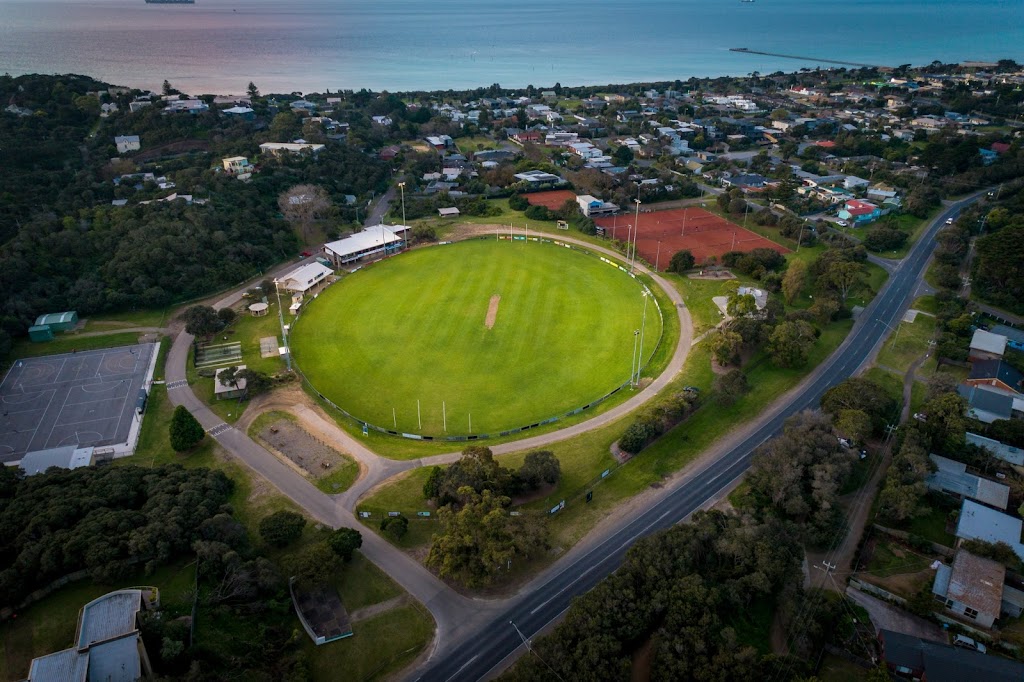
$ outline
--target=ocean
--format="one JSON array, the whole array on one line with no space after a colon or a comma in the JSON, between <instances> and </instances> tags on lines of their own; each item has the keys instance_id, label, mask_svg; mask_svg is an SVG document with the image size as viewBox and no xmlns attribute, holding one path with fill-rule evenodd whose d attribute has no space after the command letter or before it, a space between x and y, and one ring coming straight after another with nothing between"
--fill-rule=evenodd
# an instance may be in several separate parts
<instances>
[{"instance_id":1,"label":"ocean","mask_svg":"<svg viewBox=\"0 0 1024 682\"><path fill-rule=\"evenodd\" d=\"M264 92L306 92L367 88L378 91L464 89L497 83L509 87L623 83L794 70L822 65L824 59L883 65L1011 58L1024 62L1024 2L1017 0L633 0L624 3L601 0L520 0L513 2L454 0L199 0L193 5L145 4L143 0L0 0L0 73L84 73L115 84L158 89L164 79L188 93L241 93L251 80ZM731 52L734 47L810 57L807 61Z\"/></svg>"}]
</instances>

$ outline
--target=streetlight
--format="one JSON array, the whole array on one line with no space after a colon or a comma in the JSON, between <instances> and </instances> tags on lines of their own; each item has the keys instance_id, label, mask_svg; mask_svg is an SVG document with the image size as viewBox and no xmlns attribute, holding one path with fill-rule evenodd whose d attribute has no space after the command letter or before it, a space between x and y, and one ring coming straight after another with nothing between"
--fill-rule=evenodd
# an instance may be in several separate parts
<instances>
[{"instance_id":1,"label":"streetlight","mask_svg":"<svg viewBox=\"0 0 1024 682\"><path fill-rule=\"evenodd\" d=\"M279 281L276 277L274 280L276 296L279 309L279 322L281 327L283 344L285 351L285 357L287 370L291 372L290 352L288 345L287 334L284 322L283 321L283 312L279 288Z\"/></svg>"},{"instance_id":2,"label":"streetlight","mask_svg":"<svg viewBox=\"0 0 1024 682\"><path fill-rule=\"evenodd\" d=\"M636 352L638 336L640 334L640 330L634 330L634 344L633 355L631 361L631 367L630 384L632 388L634 385L633 381L635 374L634 368L636 364Z\"/></svg>"},{"instance_id":3,"label":"streetlight","mask_svg":"<svg viewBox=\"0 0 1024 682\"><path fill-rule=\"evenodd\" d=\"M647 290L643 290L642 294L644 301L641 332L640 334L639 355L636 365L636 384L639 384L643 354L645 326L646 320L646 311L649 294Z\"/></svg>"},{"instance_id":4,"label":"streetlight","mask_svg":"<svg viewBox=\"0 0 1024 682\"><path fill-rule=\"evenodd\" d=\"M406 184L405 181L400 181L398 185L401 191L402 210L403 218L402 224L404 229L403 232L408 233L408 227L406 221L406 213L404 199L404 188ZM406 248L408 248L409 239L409 235L407 233L405 237Z\"/></svg>"},{"instance_id":5,"label":"streetlight","mask_svg":"<svg viewBox=\"0 0 1024 682\"><path fill-rule=\"evenodd\" d=\"M660 253L660 239L657 243L656 260L655 271L657 272L659 271Z\"/></svg>"},{"instance_id":6,"label":"streetlight","mask_svg":"<svg viewBox=\"0 0 1024 682\"><path fill-rule=\"evenodd\" d=\"M639 197L633 200L636 204L636 209L633 234L633 244L632 259L630 263L630 272L633 274L634 270L636 251L636 244L639 225L639 212L641 201Z\"/></svg>"}]
</instances>

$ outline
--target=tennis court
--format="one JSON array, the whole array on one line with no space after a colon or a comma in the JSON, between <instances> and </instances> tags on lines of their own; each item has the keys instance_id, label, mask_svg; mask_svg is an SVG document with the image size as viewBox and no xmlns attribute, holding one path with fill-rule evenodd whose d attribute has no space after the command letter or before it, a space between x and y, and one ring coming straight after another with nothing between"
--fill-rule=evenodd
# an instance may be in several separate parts
<instances>
[{"instance_id":1,"label":"tennis court","mask_svg":"<svg viewBox=\"0 0 1024 682\"><path fill-rule=\"evenodd\" d=\"M527 193L523 195L531 205L544 206L550 210L555 211L560 210L567 200L576 200L576 194L567 190L554 190L532 193Z\"/></svg>"},{"instance_id":2,"label":"tennis court","mask_svg":"<svg viewBox=\"0 0 1024 682\"><path fill-rule=\"evenodd\" d=\"M730 251L748 252L758 248L769 248L782 253L789 253L787 248L701 208L687 207L639 214L639 232L637 238L637 252L648 263L657 263L661 270L666 269L672 255L679 250L690 250L694 256L698 265L706 264L710 257L718 258ZM624 241L631 237L635 215L621 215L613 217L596 219L594 223L605 228L608 235Z\"/></svg>"},{"instance_id":3,"label":"tennis court","mask_svg":"<svg viewBox=\"0 0 1024 682\"><path fill-rule=\"evenodd\" d=\"M147 378L158 344L141 344L130 346L16 360L0 385L0 462L17 461L27 452L69 445L103 446L127 443L132 423L136 418L136 403Z\"/></svg>"}]
</instances>

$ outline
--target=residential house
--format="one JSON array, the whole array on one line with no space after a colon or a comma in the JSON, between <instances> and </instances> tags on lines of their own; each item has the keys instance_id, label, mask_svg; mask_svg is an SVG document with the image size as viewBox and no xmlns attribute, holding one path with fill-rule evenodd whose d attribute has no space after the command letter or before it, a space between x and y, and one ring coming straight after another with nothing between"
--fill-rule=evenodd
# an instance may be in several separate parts
<instances>
[{"instance_id":1,"label":"residential house","mask_svg":"<svg viewBox=\"0 0 1024 682\"><path fill-rule=\"evenodd\" d=\"M972 362L979 360L1000 359L1004 356L1005 350L1007 343L1007 337L984 330L978 328L975 332L971 340L968 359Z\"/></svg>"},{"instance_id":2,"label":"residential house","mask_svg":"<svg viewBox=\"0 0 1024 682\"><path fill-rule=\"evenodd\" d=\"M979 155L981 156L982 164L986 166L990 165L996 161L998 157L998 153L990 149L981 148L979 151Z\"/></svg>"},{"instance_id":3,"label":"residential house","mask_svg":"<svg viewBox=\"0 0 1024 682\"><path fill-rule=\"evenodd\" d=\"M1007 345L1014 349L1024 351L1024 331L1003 325L995 325L989 330L993 333L1007 337Z\"/></svg>"},{"instance_id":4,"label":"residential house","mask_svg":"<svg viewBox=\"0 0 1024 682\"><path fill-rule=\"evenodd\" d=\"M114 141L119 154L123 154L134 151L140 150L141 146L139 135L128 135L126 136L115 136Z\"/></svg>"},{"instance_id":5,"label":"residential house","mask_svg":"<svg viewBox=\"0 0 1024 682\"><path fill-rule=\"evenodd\" d=\"M739 174L722 178L722 184L727 187L737 187L746 190L759 190L763 189L767 186L768 182L767 178L758 174Z\"/></svg>"},{"instance_id":6,"label":"residential house","mask_svg":"<svg viewBox=\"0 0 1024 682\"><path fill-rule=\"evenodd\" d=\"M223 110L223 114L233 119L238 119L246 121L251 121L255 120L255 112L252 108L245 106L235 106L230 108Z\"/></svg>"},{"instance_id":7,"label":"residential house","mask_svg":"<svg viewBox=\"0 0 1024 682\"><path fill-rule=\"evenodd\" d=\"M764 310L767 304L768 298L768 292L764 290L752 287L741 286L737 290L737 294L740 296L749 295L753 297L758 311Z\"/></svg>"},{"instance_id":8,"label":"residential house","mask_svg":"<svg viewBox=\"0 0 1024 682\"><path fill-rule=\"evenodd\" d=\"M397 145L388 145L381 149L381 150L378 154L378 158L382 160L391 160L397 157L401 151L401 148Z\"/></svg>"},{"instance_id":9,"label":"residential house","mask_svg":"<svg viewBox=\"0 0 1024 682\"><path fill-rule=\"evenodd\" d=\"M371 118L374 124L387 127L392 125L394 120L389 116L372 116Z\"/></svg>"},{"instance_id":10,"label":"residential house","mask_svg":"<svg viewBox=\"0 0 1024 682\"><path fill-rule=\"evenodd\" d=\"M533 170L515 174L513 178L533 184L542 183L558 183L562 182L562 178L553 174L538 170Z\"/></svg>"},{"instance_id":11,"label":"residential house","mask_svg":"<svg viewBox=\"0 0 1024 682\"><path fill-rule=\"evenodd\" d=\"M316 111L318 106L316 103L302 99L291 102L289 106L292 111L299 113L305 112L310 114Z\"/></svg>"},{"instance_id":12,"label":"residential house","mask_svg":"<svg viewBox=\"0 0 1024 682\"><path fill-rule=\"evenodd\" d=\"M557 146L566 147L577 142L579 137L578 133L563 131L553 131L546 134L544 140L544 144L548 146Z\"/></svg>"},{"instance_id":13,"label":"residential house","mask_svg":"<svg viewBox=\"0 0 1024 682\"><path fill-rule=\"evenodd\" d=\"M851 221L856 224L865 224L878 219L882 214L881 208L878 206L869 202L857 200L849 200L845 202L843 209L839 211L838 216L841 220Z\"/></svg>"},{"instance_id":14,"label":"residential house","mask_svg":"<svg viewBox=\"0 0 1024 682\"><path fill-rule=\"evenodd\" d=\"M434 149L439 151L443 151L453 146L455 141L448 135L439 135L437 136L427 136L425 139L428 144Z\"/></svg>"},{"instance_id":15,"label":"residential house","mask_svg":"<svg viewBox=\"0 0 1024 682\"><path fill-rule=\"evenodd\" d=\"M1010 395L985 386L973 386L963 383L957 387L958 394L968 402L967 416L990 425L993 421L1009 419L1012 417L1014 408L1014 398Z\"/></svg>"},{"instance_id":16,"label":"residential house","mask_svg":"<svg viewBox=\"0 0 1024 682\"><path fill-rule=\"evenodd\" d=\"M1009 486L972 474L967 473L967 464L934 454L929 455L937 470L926 477L925 482L929 489L944 492L959 498L971 499L1001 510L1006 510L1009 498Z\"/></svg>"},{"instance_id":17,"label":"residential house","mask_svg":"<svg viewBox=\"0 0 1024 682\"><path fill-rule=\"evenodd\" d=\"M972 500L965 499L962 504L955 536L962 540L982 540L990 543L1005 542L1020 559L1024 559L1024 545L1021 541L1022 520L990 508Z\"/></svg>"},{"instance_id":18,"label":"residential house","mask_svg":"<svg viewBox=\"0 0 1024 682\"><path fill-rule=\"evenodd\" d=\"M223 168L225 172L236 175L252 172L252 167L247 158L243 156L235 156L222 159Z\"/></svg>"},{"instance_id":19,"label":"residential house","mask_svg":"<svg viewBox=\"0 0 1024 682\"><path fill-rule=\"evenodd\" d=\"M136 100L129 103L129 109L131 113L135 113L146 107L152 106L152 102L148 100Z\"/></svg>"},{"instance_id":20,"label":"residential house","mask_svg":"<svg viewBox=\"0 0 1024 682\"><path fill-rule=\"evenodd\" d=\"M209 106L201 100L195 99L176 99L167 102L166 111L174 113L188 113L194 115L205 112L209 110Z\"/></svg>"},{"instance_id":21,"label":"residential house","mask_svg":"<svg viewBox=\"0 0 1024 682\"><path fill-rule=\"evenodd\" d=\"M888 669L902 679L912 679L930 682L963 682L967 680L983 680L987 682L1018 682L1024 675L1024 664L1011 660L916 637L880 628L878 635L882 659Z\"/></svg>"},{"instance_id":22,"label":"residential house","mask_svg":"<svg viewBox=\"0 0 1024 682\"><path fill-rule=\"evenodd\" d=\"M115 113L119 110L118 103L110 102L108 103L102 103L100 106L101 111L100 116L104 118L108 117L110 114Z\"/></svg>"},{"instance_id":23,"label":"residential house","mask_svg":"<svg viewBox=\"0 0 1024 682\"><path fill-rule=\"evenodd\" d=\"M325 144L311 143L274 143L268 142L260 145L260 151L275 156L280 156L286 154L298 155L307 154L316 155L325 148Z\"/></svg>"},{"instance_id":24,"label":"residential house","mask_svg":"<svg viewBox=\"0 0 1024 682\"><path fill-rule=\"evenodd\" d=\"M146 609L159 606L158 591L154 586L114 591L89 602L79 612L74 645L67 649L35 658L30 663L27 682L77 681L131 682L152 676L152 668L140 629L139 614Z\"/></svg>"},{"instance_id":25,"label":"residential house","mask_svg":"<svg viewBox=\"0 0 1024 682\"><path fill-rule=\"evenodd\" d=\"M1004 360L997 359L979 360L972 363L968 378L965 383L974 386L987 386L1006 393L1018 396L1022 394L1022 382L1024 382L1024 375Z\"/></svg>"},{"instance_id":26,"label":"residential house","mask_svg":"<svg viewBox=\"0 0 1024 682\"><path fill-rule=\"evenodd\" d=\"M983 448L996 458L1017 466L1024 466L1024 450L971 432L966 432L966 439L967 443Z\"/></svg>"},{"instance_id":27,"label":"residential house","mask_svg":"<svg viewBox=\"0 0 1024 682\"><path fill-rule=\"evenodd\" d=\"M944 605L947 610L979 627L990 629L1001 613L1020 614L1019 591L1005 585L1006 569L1004 565L993 560L976 556L961 548L955 554L952 566L942 564L938 566L932 592L936 600ZM1009 592L1008 598L1004 603L1004 592Z\"/></svg>"},{"instance_id":28,"label":"residential house","mask_svg":"<svg viewBox=\"0 0 1024 682\"><path fill-rule=\"evenodd\" d=\"M845 177L843 181L843 188L853 191L857 191L866 188L870 185L870 181L859 177L850 175Z\"/></svg>"},{"instance_id":29,"label":"residential house","mask_svg":"<svg viewBox=\"0 0 1024 682\"><path fill-rule=\"evenodd\" d=\"M618 212L619 208L616 204L602 201L590 195L580 195L575 198L579 206L584 215L588 217L596 217L613 214Z\"/></svg>"},{"instance_id":30,"label":"residential house","mask_svg":"<svg viewBox=\"0 0 1024 682\"><path fill-rule=\"evenodd\" d=\"M528 143L539 144L542 138L541 132L537 130L520 130L509 137L513 140L513 141L522 145Z\"/></svg>"}]
</instances>

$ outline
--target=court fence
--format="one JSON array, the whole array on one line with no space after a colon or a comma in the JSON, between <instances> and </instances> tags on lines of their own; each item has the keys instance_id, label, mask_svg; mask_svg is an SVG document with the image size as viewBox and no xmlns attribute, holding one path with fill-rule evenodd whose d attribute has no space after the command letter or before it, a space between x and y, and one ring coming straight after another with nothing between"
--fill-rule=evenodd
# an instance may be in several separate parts
<instances>
[{"instance_id":1,"label":"court fence","mask_svg":"<svg viewBox=\"0 0 1024 682\"><path fill-rule=\"evenodd\" d=\"M374 424L351 413L335 403L318 389L301 370L293 357L291 366L313 393L329 406L363 428L364 433L370 430L380 433L413 440L459 442L467 442L506 437L535 429L573 417L604 402L633 384L633 376L603 395L583 405L536 422L491 433L480 433L460 435L443 435L406 432ZM656 296L648 286L626 267L604 256L577 245L544 236L503 235L498 233L498 239L521 241L529 240L567 248L599 259L610 266L615 267L638 282L642 288L646 297L652 299L660 321L660 332L654 348L635 371L638 376L649 364L660 348L664 338L665 323L664 314ZM493 236L483 236L472 239L489 240ZM441 242L436 246L442 246L454 242ZM294 320L292 329L298 320Z\"/></svg>"}]
</instances>

